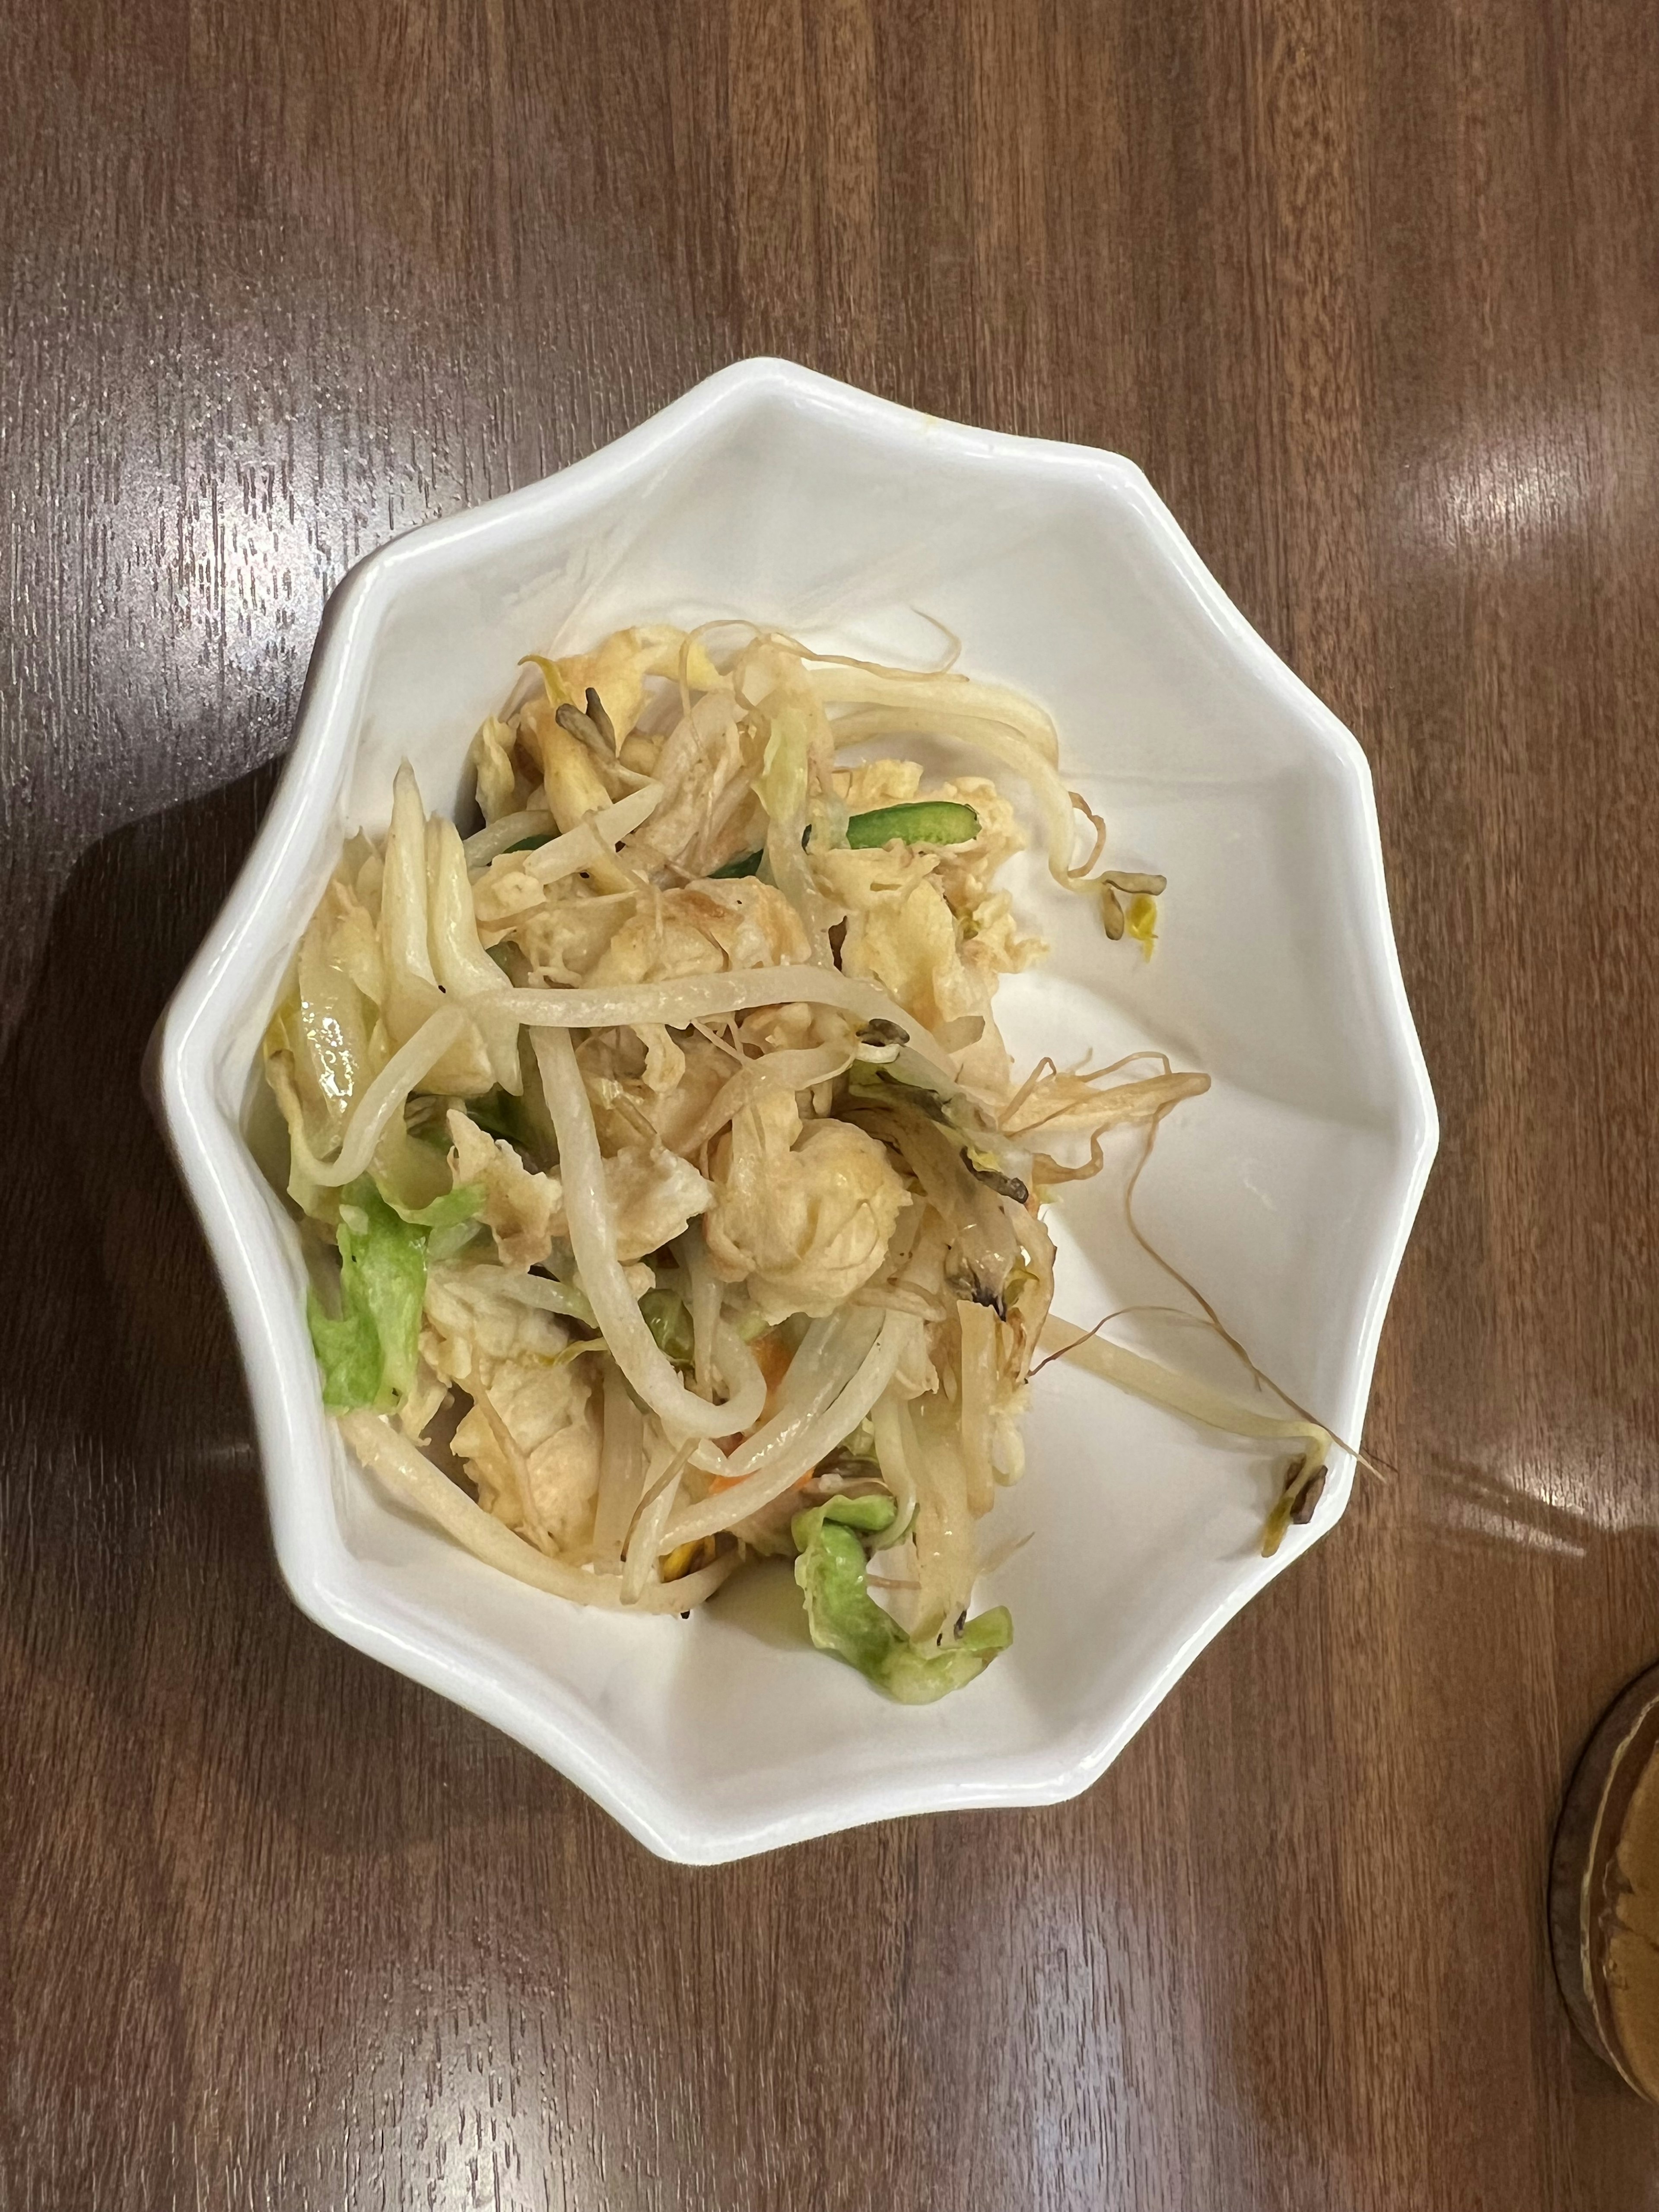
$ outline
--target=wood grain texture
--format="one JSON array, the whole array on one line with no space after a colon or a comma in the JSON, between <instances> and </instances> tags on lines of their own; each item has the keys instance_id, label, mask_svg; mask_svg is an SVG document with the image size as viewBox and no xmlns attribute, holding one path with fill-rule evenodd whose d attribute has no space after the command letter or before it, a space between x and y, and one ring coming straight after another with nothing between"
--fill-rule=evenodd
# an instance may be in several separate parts
<instances>
[{"instance_id":1,"label":"wood grain texture","mask_svg":"<svg viewBox=\"0 0 1659 2212\"><path fill-rule=\"evenodd\" d=\"M1573 2042L1550 1978L1542 1904L1554 1807L1596 1714L1659 1648L1656 1364L1659 574L1659 15L1647 0L88 0L3 3L7 118L0 139L0 866L8 1254L0 1285L0 2212L427 2208L1130 2208L1143 2212L1631 2212L1659 2203L1659 2125ZM891 1825L725 1872L661 1867L513 1744L313 1630L280 1593L267 1553L248 1420L216 1289L135 1087L148 1027L246 852L288 735L319 606L344 564L395 530L538 476L623 430L708 370L773 349L946 416L1117 447L1142 462L1239 606L1360 736L1374 766L1405 969L1444 1117L1444 1145L1386 1335L1368 1435L1397 1471L1210 1650L1098 1788L1064 1809Z\"/></svg>"}]
</instances>

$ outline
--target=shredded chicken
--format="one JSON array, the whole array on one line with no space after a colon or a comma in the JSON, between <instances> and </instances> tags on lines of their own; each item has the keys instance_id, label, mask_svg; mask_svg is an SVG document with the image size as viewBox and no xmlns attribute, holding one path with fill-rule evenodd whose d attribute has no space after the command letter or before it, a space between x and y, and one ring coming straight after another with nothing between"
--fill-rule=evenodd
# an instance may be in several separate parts
<instances>
[{"instance_id":1,"label":"shredded chicken","mask_svg":"<svg viewBox=\"0 0 1659 2212\"><path fill-rule=\"evenodd\" d=\"M563 1225L562 1195L559 1182L550 1174L527 1169L517 1150L506 1139L491 1139L457 1107L447 1117L452 1142L451 1167L456 1184L480 1184L484 1194L481 1216L494 1234L501 1262L509 1268L527 1269L546 1258Z\"/></svg>"}]
</instances>

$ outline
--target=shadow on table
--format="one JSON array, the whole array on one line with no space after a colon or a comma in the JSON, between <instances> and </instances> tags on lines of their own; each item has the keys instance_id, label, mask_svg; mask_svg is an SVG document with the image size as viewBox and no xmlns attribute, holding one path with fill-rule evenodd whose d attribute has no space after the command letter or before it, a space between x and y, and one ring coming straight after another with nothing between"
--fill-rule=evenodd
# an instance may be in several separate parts
<instances>
[{"instance_id":1,"label":"shadow on table","mask_svg":"<svg viewBox=\"0 0 1659 2212\"><path fill-rule=\"evenodd\" d=\"M7 1197L14 1254L0 1286L0 1325L26 1464L8 1468L10 1512L51 1505L54 1516L88 1510L112 1535L163 1486L175 1500L228 1467L253 1474L251 1431L228 1318L189 1209L139 1090L140 1065L151 1031L167 999L232 883L276 778L267 769L112 834L83 855L58 899L32 994L0 1065L0 1106L12 1143Z\"/></svg>"},{"instance_id":2,"label":"shadow on table","mask_svg":"<svg viewBox=\"0 0 1659 2212\"><path fill-rule=\"evenodd\" d=\"M447 1759L491 1763L495 1810L521 1792L545 1806L563 1785L500 1738L489 1738L414 1687L305 1624L283 1592L270 1548L252 1424L231 1326L203 1240L140 1089L141 1064L156 1018L233 883L276 781L274 766L112 834L83 856L59 898L29 1000L0 1065L9 1259L0 1276L0 1339L8 1383L9 1449L0 1469L0 1545L9 1595L0 1626L0 1668L16 1696L40 1690L53 1728L91 1729L112 1746L125 1720L146 1755L212 1761L216 1787L258 1792L281 1822L316 1827L325 1850L373 1849L441 1816L434 1801L395 1803L389 1763L385 1804L365 1807L365 1748L378 1729L421 1733L441 1778ZM199 1672L212 1668L216 1726L204 1726Z\"/></svg>"}]
</instances>

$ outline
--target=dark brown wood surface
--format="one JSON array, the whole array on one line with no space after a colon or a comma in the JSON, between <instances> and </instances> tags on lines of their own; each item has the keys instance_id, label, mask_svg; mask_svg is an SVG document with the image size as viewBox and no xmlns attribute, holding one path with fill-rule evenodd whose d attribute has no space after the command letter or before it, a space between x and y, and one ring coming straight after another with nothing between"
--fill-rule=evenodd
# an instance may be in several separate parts
<instances>
[{"instance_id":1,"label":"dark brown wood surface","mask_svg":"<svg viewBox=\"0 0 1659 2212\"><path fill-rule=\"evenodd\" d=\"M3 1268L0 1270L0 2209L520 2207L1227 2212L1628 2212L1659 2203L1659 2124L1575 2044L1550 1978L1543 1899L1554 1808L1597 1713L1659 1650L1656 1357L1659 1222L1659 10L1643 0L8 0L0 9L0 757L3 757ZM1444 1144L1386 1334L1368 1436L1397 1470L1208 1652L1098 1788L1066 1808L893 1825L720 1872L660 1866L518 1747L307 1626L271 1569L247 1413L217 1290L136 1088L148 1028L246 853L288 737L321 599L345 564L395 530L537 477L630 426L709 369L776 350L948 416L1115 447L1142 462L1239 606L1360 736L1374 765L1405 970L1443 1115Z\"/></svg>"}]
</instances>

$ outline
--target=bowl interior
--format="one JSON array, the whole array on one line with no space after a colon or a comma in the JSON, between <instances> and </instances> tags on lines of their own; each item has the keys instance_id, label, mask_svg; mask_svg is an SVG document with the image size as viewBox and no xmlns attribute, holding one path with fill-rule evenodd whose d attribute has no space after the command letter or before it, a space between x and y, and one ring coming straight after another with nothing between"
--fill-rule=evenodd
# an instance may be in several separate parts
<instances>
[{"instance_id":1,"label":"bowl interior","mask_svg":"<svg viewBox=\"0 0 1659 2212\"><path fill-rule=\"evenodd\" d=\"M380 556L309 708L281 851L218 987L211 1061L244 1249L268 1277L258 1313L238 1321L270 1336L270 1409L254 1372L280 1554L298 1596L337 1628L501 1723L589 1787L659 1850L714 1858L889 1812L1063 1796L1097 1773L1200 1645L1273 1571L1255 1548L1276 1478L1273 1455L1199 1431L1060 1364L1034 1389L1027 1476L985 1525L988 1548L1029 1538L984 1579L981 1599L1013 1608L1015 1645L972 1689L921 1712L891 1706L806 1644L787 1570L745 1578L688 1624L584 1614L497 1577L391 1506L346 1459L318 1407L301 1324L297 1239L240 1136L259 1037L283 968L348 826L384 827L398 760L412 760L429 805L461 800L467 739L512 689L521 653L576 649L629 621L752 617L834 649L925 665L953 632L965 669L1026 690L1055 716L1071 779L1109 821L1114 863L1170 876L1156 957L1106 942L1089 906L1060 892L1029 854L1010 873L1018 906L1053 945L1048 964L1004 983L999 1009L1016 1057L1110 1060L1148 1044L1214 1080L1166 1123L1137 1194L1137 1218L1287 1389L1352 1437L1361 1417L1378 1326L1431 1143L1425 1093L1392 954L1367 775L1357 747L1227 607L1137 471L1121 461L953 429L796 375L727 382L542 488L407 539ZM1079 1321L1176 1296L1124 1233L1128 1145L1059 1206L1060 1310ZM1238 1386L1237 1371L1198 1333L1143 1317L1143 1341ZM1346 1494L1338 1469L1319 1518L1327 1526Z\"/></svg>"}]
</instances>

